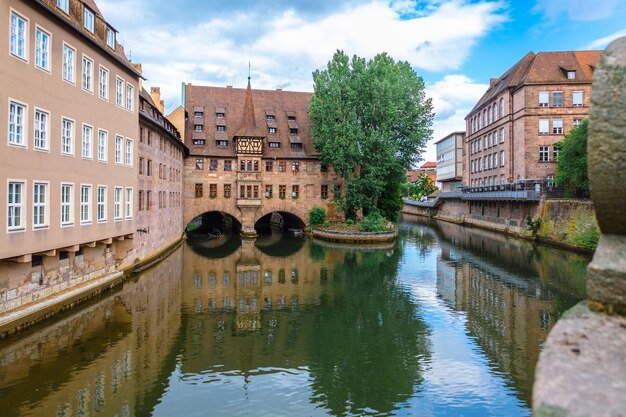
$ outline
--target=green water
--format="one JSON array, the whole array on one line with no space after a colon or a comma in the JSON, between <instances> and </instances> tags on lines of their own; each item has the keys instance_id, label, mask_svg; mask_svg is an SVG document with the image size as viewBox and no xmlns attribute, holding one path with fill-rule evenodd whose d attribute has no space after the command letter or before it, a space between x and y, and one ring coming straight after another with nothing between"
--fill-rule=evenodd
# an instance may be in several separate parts
<instances>
[{"instance_id":1,"label":"green water","mask_svg":"<svg viewBox=\"0 0 626 417\"><path fill-rule=\"evenodd\" d=\"M214 241L191 239L159 265L125 283L122 287L73 311L0 343L0 416L392 416L529 416L534 367L547 332L564 311L584 297L586 257L457 225L404 219L397 242L389 247L365 250L314 241L307 237L291 238L274 235L247 242L235 237Z\"/></svg>"}]
</instances>

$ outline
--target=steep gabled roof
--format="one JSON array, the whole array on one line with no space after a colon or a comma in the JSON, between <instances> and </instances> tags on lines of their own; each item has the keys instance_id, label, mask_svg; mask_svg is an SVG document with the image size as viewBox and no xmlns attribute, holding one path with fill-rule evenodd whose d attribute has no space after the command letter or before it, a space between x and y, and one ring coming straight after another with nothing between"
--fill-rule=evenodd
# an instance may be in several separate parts
<instances>
[{"instance_id":1,"label":"steep gabled roof","mask_svg":"<svg viewBox=\"0 0 626 417\"><path fill-rule=\"evenodd\" d=\"M242 124L238 131L234 135L234 137L266 137L264 130L258 129L256 124L254 104L253 103L250 77L248 77L248 81L243 112Z\"/></svg>"}]
</instances>

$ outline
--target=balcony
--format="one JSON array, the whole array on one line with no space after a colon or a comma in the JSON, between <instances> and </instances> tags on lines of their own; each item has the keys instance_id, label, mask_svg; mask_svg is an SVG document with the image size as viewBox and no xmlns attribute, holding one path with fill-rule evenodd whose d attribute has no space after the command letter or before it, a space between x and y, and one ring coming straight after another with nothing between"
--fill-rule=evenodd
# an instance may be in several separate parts
<instances>
[{"instance_id":1,"label":"balcony","mask_svg":"<svg viewBox=\"0 0 626 417\"><path fill-rule=\"evenodd\" d=\"M241 198L237 199L237 206L240 207L260 207L262 202L263 201L259 198L255 199L248 199Z\"/></svg>"}]
</instances>

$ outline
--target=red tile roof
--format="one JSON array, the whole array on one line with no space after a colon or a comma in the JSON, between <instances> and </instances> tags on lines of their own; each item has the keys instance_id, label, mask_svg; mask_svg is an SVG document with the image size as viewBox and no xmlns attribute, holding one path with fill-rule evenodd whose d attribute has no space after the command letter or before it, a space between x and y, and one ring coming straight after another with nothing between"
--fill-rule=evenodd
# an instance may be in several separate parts
<instances>
[{"instance_id":1,"label":"red tile roof","mask_svg":"<svg viewBox=\"0 0 626 417\"><path fill-rule=\"evenodd\" d=\"M420 166L420 168L425 169L432 168L436 168L438 163L429 161L430 162L426 162Z\"/></svg>"}]
</instances>

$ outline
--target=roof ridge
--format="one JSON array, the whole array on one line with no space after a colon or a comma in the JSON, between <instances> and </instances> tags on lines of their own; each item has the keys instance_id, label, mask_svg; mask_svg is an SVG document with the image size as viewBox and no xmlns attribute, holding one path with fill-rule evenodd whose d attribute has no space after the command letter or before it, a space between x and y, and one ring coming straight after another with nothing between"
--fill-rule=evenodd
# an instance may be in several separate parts
<instances>
[{"instance_id":1,"label":"roof ridge","mask_svg":"<svg viewBox=\"0 0 626 417\"><path fill-rule=\"evenodd\" d=\"M251 86L250 77L248 77L248 82L245 99L243 117L241 126L235 134L234 137L240 137L244 136L249 137L264 137L264 135L259 133L257 130Z\"/></svg>"}]
</instances>

